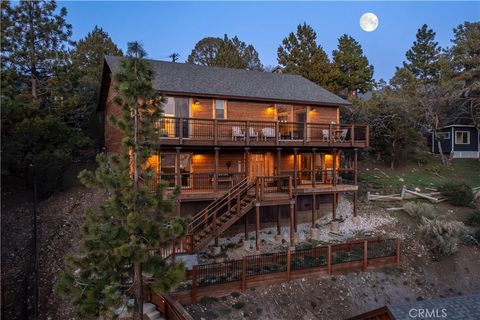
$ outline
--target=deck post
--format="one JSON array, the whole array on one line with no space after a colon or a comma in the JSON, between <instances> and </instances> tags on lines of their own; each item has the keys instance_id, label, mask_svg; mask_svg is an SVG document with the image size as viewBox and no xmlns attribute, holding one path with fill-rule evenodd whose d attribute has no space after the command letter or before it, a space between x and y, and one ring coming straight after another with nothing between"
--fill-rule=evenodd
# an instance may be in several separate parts
<instances>
[{"instance_id":1,"label":"deck post","mask_svg":"<svg viewBox=\"0 0 480 320\"><path fill-rule=\"evenodd\" d=\"M246 138L245 141L246 145L250 145L250 121L247 120L246 123L246 127L245 134Z\"/></svg>"},{"instance_id":2,"label":"deck post","mask_svg":"<svg viewBox=\"0 0 480 320\"><path fill-rule=\"evenodd\" d=\"M333 178L332 185L335 187L337 183L337 167L336 169L337 163L336 164L337 156L337 150L335 149L334 148L332 152L333 154L333 164L332 162L333 168Z\"/></svg>"},{"instance_id":3,"label":"deck post","mask_svg":"<svg viewBox=\"0 0 480 320\"><path fill-rule=\"evenodd\" d=\"M294 220L295 200L290 200L290 245L293 246L294 244L295 231L293 230L295 229L294 224Z\"/></svg>"},{"instance_id":4,"label":"deck post","mask_svg":"<svg viewBox=\"0 0 480 320\"><path fill-rule=\"evenodd\" d=\"M219 149L221 148L216 147L214 148L215 152L215 166L214 171L215 169L214 176L214 188L215 192L218 192L218 178L219 160Z\"/></svg>"},{"instance_id":5,"label":"deck post","mask_svg":"<svg viewBox=\"0 0 480 320\"><path fill-rule=\"evenodd\" d=\"M357 185L357 164L358 154L358 150L356 147L354 150L354 164L353 162L354 170L354 184Z\"/></svg>"},{"instance_id":6,"label":"deck post","mask_svg":"<svg viewBox=\"0 0 480 320\"><path fill-rule=\"evenodd\" d=\"M365 143L365 147L369 146L369 125L366 125L366 127L365 132L366 130L365 137L366 141Z\"/></svg>"},{"instance_id":7,"label":"deck post","mask_svg":"<svg viewBox=\"0 0 480 320\"><path fill-rule=\"evenodd\" d=\"M279 133L279 123L280 122L276 121L275 126L275 145L278 145L279 143L279 138L280 140Z\"/></svg>"},{"instance_id":8,"label":"deck post","mask_svg":"<svg viewBox=\"0 0 480 320\"><path fill-rule=\"evenodd\" d=\"M400 264L400 240L398 237L396 240L396 263L399 264Z\"/></svg>"},{"instance_id":9,"label":"deck post","mask_svg":"<svg viewBox=\"0 0 480 320\"><path fill-rule=\"evenodd\" d=\"M281 235L281 227L280 222L281 218L280 213L281 215L280 209L280 205L278 205L276 206L277 224L277 235Z\"/></svg>"},{"instance_id":10,"label":"deck post","mask_svg":"<svg viewBox=\"0 0 480 320\"><path fill-rule=\"evenodd\" d=\"M287 253L287 281L290 281L291 279L291 252L290 248L288 248Z\"/></svg>"},{"instance_id":11,"label":"deck post","mask_svg":"<svg viewBox=\"0 0 480 320\"><path fill-rule=\"evenodd\" d=\"M182 118L180 118L178 119L179 123L179 144L183 144L183 135L184 119Z\"/></svg>"},{"instance_id":12,"label":"deck post","mask_svg":"<svg viewBox=\"0 0 480 320\"><path fill-rule=\"evenodd\" d=\"M316 195L314 192L312 195L312 217L311 215L312 229L315 225L315 219L316 203Z\"/></svg>"},{"instance_id":13,"label":"deck post","mask_svg":"<svg viewBox=\"0 0 480 320\"><path fill-rule=\"evenodd\" d=\"M259 248L259 246L260 240L259 242L260 232L260 202L256 202L255 204L256 208L256 249L258 252Z\"/></svg>"},{"instance_id":14,"label":"deck post","mask_svg":"<svg viewBox=\"0 0 480 320\"><path fill-rule=\"evenodd\" d=\"M182 148L181 147L177 147L175 148L176 150L176 186L181 187L182 185L182 177L180 167L180 152Z\"/></svg>"},{"instance_id":15,"label":"deck post","mask_svg":"<svg viewBox=\"0 0 480 320\"><path fill-rule=\"evenodd\" d=\"M245 148L245 174L247 178L249 175L249 152L250 148Z\"/></svg>"},{"instance_id":16,"label":"deck post","mask_svg":"<svg viewBox=\"0 0 480 320\"><path fill-rule=\"evenodd\" d=\"M246 290L246 286L247 270L247 258L245 255L242 260L242 281L241 290L244 291Z\"/></svg>"},{"instance_id":17,"label":"deck post","mask_svg":"<svg viewBox=\"0 0 480 320\"><path fill-rule=\"evenodd\" d=\"M332 271L332 249L331 245L328 245L327 250L327 266L328 274L331 275Z\"/></svg>"},{"instance_id":18,"label":"deck post","mask_svg":"<svg viewBox=\"0 0 480 320\"><path fill-rule=\"evenodd\" d=\"M316 188L316 174L315 170L316 166L316 148L313 148L312 151L312 178L311 176L312 183L312 187Z\"/></svg>"},{"instance_id":19,"label":"deck post","mask_svg":"<svg viewBox=\"0 0 480 320\"><path fill-rule=\"evenodd\" d=\"M218 145L218 120L216 119L214 119L214 129L213 127L214 133L214 144L215 146Z\"/></svg>"},{"instance_id":20,"label":"deck post","mask_svg":"<svg viewBox=\"0 0 480 320\"><path fill-rule=\"evenodd\" d=\"M281 152L282 148L277 148L277 164L276 162L277 168L277 176L281 175Z\"/></svg>"},{"instance_id":21,"label":"deck post","mask_svg":"<svg viewBox=\"0 0 480 320\"><path fill-rule=\"evenodd\" d=\"M332 195L332 220L335 220L336 218L336 202L337 194L335 191Z\"/></svg>"},{"instance_id":22,"label":"deck post","mask_svg":"<svg viewBox=\"0 0 480 320\"><path fill-rule=\"evenodd\" d=\"M192 285L191 296L192 304L196 304L197 302L197 267L195 264L192 268Z\"/></svg>"},{"instance_id":23,"label":"deck post","mask_svg":"<svg viewBox=\"0 0 480 320\"><path fill-rule=\"evenodd\" d=\"M355 218L357 215L357 191L354 191L353 194L353 214Z\"/></svg>"},{"instance_id":24,"label":"deck post","mask_svg":"<svg viewBox=\"0 0 480 320\"><path fill-rule=\"evenodd\" d=\"M294 177L293 175L294 182L293 182L295 189L297 186L297 175L298 167L297 169L298 163L297 155L298 151L298 148L294 148L294 164L293 162L294 168Z\"/></svg>"},{"instance_id":25,"label":"deck post","mask_svg":"<svg viewBox=\"0 0 480 320\"><path fill-rule=\"evenodd\" d=\"M248 240L248 223L247 214L248 216L247 212L244 216L244 230L245 240Z\"/></svg>"},{"instance_id":26,"label":"deck post","mask_svg":"<svg viewBox=\"0 0 480 320\"><path fill-rule=\"evenodd\" d=\"M351 136L350 134L351 138L351 146L354 146L354 142L355 138L354 135L355 135L354 131L355 133L355 127L353 123L351 126Z\"/></svg>"},{"instance_id":27,"label":"deck post","mask_svg":"<svg viewBox=\"0 0 480 320\"><path fill-rule=\"evenodd\" d=\"M364 240L364 253L363 266L363 270L366 271L368 266L368 240Z\"/></svg>"}]
</instances>

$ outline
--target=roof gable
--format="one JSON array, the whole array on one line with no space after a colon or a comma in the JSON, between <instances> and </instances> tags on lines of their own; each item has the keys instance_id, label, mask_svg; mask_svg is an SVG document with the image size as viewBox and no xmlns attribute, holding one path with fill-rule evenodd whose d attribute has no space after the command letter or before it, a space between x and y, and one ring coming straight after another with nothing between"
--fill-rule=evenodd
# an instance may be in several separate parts
<instances>
[{"instance_id":1,"label":"roof gable","mask_svg":"<svg viewBox=\"0 0 480 320\"><path fill-rule=\"evenodd\" d=\"M186 94L217 97L284 102L330 105L346 105L350 103L312 82L298 75L285 74L214 67L202 66L185 63L177 63L153 60L149 60L155 73L154 88L162 92L172 94ZM105 61L113 74L116 70L117 66L122 57L112 56L106 56Z\"/></svg>"}]
</instances>

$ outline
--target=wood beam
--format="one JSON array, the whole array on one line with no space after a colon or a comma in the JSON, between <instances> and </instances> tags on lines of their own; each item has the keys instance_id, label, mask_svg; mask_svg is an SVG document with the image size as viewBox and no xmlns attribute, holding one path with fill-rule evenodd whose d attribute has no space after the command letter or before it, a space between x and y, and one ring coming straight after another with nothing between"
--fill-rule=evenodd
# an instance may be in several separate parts
<instances>
[{"instance_id":1,"label":"wood beam","mask_svg":"<svg viewBox=\"0 0 480 320\"><path fill-rule=\"evenodd\" d=\"M260 236L260 202L256 202L255 204L256 208L256 248L257 252L259 250Z\"/></svg>"},{"instance_id":2,"label":"wood beam","mask_svg":"<svg viewBox=\"0 0 480 320\"><path fill-rule=\"evenodd\" d=\"M315 187L316 187L316 171L315 173L316 165L316 148L313 148L312 151L312 175L311 179L312 181L312 186Z\"/></svg>"},{"instance_id":3,"label":"wood beam","mask_svg":"<svg viewBox=\"0 0 480 320\"><path fill-rule=\"evenodd\" d=\"M290 202L290 220L289 218L290 224L290 245L293 246L294 244L294 238L295 234L294 229L294 212L295 202L296 201L292 200Z\"/></svg>"},{"instance_id":4,"label":"wood beam","mask_svg":"<svg viewBox=\"0 0 480 320\"><path fill-rule=\"evenodd\" d=\"M250 148L245 148L245 174L247 178L249 175L249 152Z\"/></svg>"},{"instance_id":5,"label":"wood beam","mask_svg":"<svg viewBox=\"0 0 480 320\"><path fill-rule=\"evenodd\" d=\"M215 166L214 171L215 169L214 180L214 187L215 191L218 191L218 178L219 160L219 152L220 148L216 147L214 148L215 152Z\"/></svg>"},{"instance_id":6,"label":"wood beam","mask_svg":"<svg viewBox=\"0 0 480 320\"><path fill-rule=\"evenodd\" d=\"M180 167L180 152L182 148L180 147L176 147L176 159L175 163L176 167L176 185L180 187L181 187L182 182L181 178L182 179Z\"/></svg>"},{"instance_id":7,"label":"wood beam","mask_svg":"<svg viewBox=\"0 0 480 320\"><path fill-rule=\"evenodd\" d=\"M280 225L281 216L280 205L277 205L276 208L277 224L277 235L281 235L281 223Z\"/></svg>"},{"instance_id":8,"label":"wood beam","mask_svg":"<svg viewBox=\"0 0 480 320\"><path fill-rule=\"evenodd\" d=\"M353 162L354 170L354 184L357 185L357 169L358 163L357 165L358 155L358 150L356 147L354 150L354 164Z\"/></svg>"},{"instance_id":9,"label":"wood beam","mask_svg":"<svg viewBox=\"0 0 480 320\"><path fill-rule=\"evenodd\" d=\"M281 175L281 152L282 148L277 148L277 175Z\"/></svg>"},{"instance_id":10,"label":"wood beam","mask_svg":"<svg viewBox=\"0 0 480 320\"><path fill-rule=\"evenodd\" d=\"M332 220L335 220L336 218L336 202L337 194L335 191L332 195Z\"/></svg>"},{"instance_id":11,"label":"wood beam","mask_svg":"<svg viewBox=\"0 0 480 320\"><path fill-rule=\"evenodd\" d=\"M336 169L337 163L336 165L337 159L337 150L335 149L332 151L333 155L333 178L332 185L335 186L336 186L337 182L337 167Z\"/></svg>"},{"instance_id":12,"label":"wood beam","mask_svg":"<svg viewBox=\"0 0 480 320\"><path fill-rule=\"evenodd\" d=\"M294 168L294 172L293 179L294 179L293 183L295 188L297 187L297 183L298 165L298 161L297 157L298 153L298 148L294 148L294 164L293 162Z\"/></svg>"},{"instance_id":13,"label":"wood beam","mask_svg":"<svg viewBox=\"0 0 480 320\"><path fill-rule=\"evenodd\" d=\"M312 229L315 225L315 220L316 204L316 195L314 192L312 195L312 217L311 215Z\"/></svg>"}]
</instances>

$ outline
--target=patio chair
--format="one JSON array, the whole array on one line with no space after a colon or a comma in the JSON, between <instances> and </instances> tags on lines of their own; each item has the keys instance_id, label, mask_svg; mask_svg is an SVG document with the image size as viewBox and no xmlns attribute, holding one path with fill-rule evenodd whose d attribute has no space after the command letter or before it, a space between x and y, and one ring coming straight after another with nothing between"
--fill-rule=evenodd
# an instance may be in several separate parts
<instances>
[{"instance_id":1,"label":"patio chair","mask_svg":"<svg viewBox=\"0 0 480 320\"><path fill-rule=\"evenodd\" d=\"M322 129L322 141L324 142L328 142L330 138L329 135L329 130L327 129Z\"/></svg>"},{"instance_id":2,"label":"patio chair","mask_svg":"<svg viewBox=\"0 0 480 320\"><path fill-rule=\"evenodd\" d=\"M340 142L345 142L348 132L348 129L342 129L339 139Z\"/></svg>"},{"instance_id":3,"label":"patio chair","mask_svg":"<svg viewBox=\"0 0 480 320\"><path fill-rule=\"evenodd\" d=\"M268 138L275 138L275 129L267 127L262 129L262 134L264 141L267 141Z\"/></svg>"},{"instance_id":4,"label":"patio chair","mask_svg":"<svg viewBox=\"0 0 480 320\"><path fill-rule=\"evenodd\" d=\"M258 133L251 127L249 127L249 136L250 138L254 138L257 142L258 140Z\"/></svg>"},{"instance_id":5,"label":"patio chair","mask_svg":"<svg viewBox=\"0 0 480 320\"><path fill-rule=\"evenodd\" d=\"M236 141L240 138L242 140L244 140L245 136L245 134L241 129L240 127L235 126L233 127L232 128L232 141Z\"/></svg>"}]
</instances>

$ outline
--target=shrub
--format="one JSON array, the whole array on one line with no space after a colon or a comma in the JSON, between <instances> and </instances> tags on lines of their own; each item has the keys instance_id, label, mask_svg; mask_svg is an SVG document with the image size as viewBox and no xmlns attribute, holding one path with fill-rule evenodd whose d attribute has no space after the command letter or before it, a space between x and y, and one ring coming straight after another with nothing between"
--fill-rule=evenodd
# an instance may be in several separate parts
<instances>
[{"instance_id":1,"label":"shrub","mask_svg":"<svg viewBox=\"0 0 480 320\"><path fill-rule=\"evenodd\" d=\"M420 229L424 240L427 245L433 252L444 255L450 255L456 252L458 244L462 238L466 233L463 223L455 221L450 221L439 219L430 220L424 219L424 223Z\"/></svg>"},{"instance_id":2,"label":"shrub","mask_svg":"<svg viewBox=\"0 0 480 320\"><path fill-rule=\"evenodd\" d=\"M416 218L420 218L424 217L430 219L434 219L436 216L435 212L433 205L427 203L421 202L408 202L404 204L403 209L406 212L411 216Z\"/></svg>"},{"instance_id":3,"label":"shrub","mask_svg":"<svg viewBox=\"0 0 480 320\"><path fill-rule=\"evenodd\" d=\"M456 206L468 206L473 200L473 194L471 188L467 184L461 183L447 183L437 189L448 198L450 203Z\"/></svg>"},{"instance_id":4,"label":"shrub","mask_svg":"<svg viewBox=\"0 0 480 320\"><path fill-rule=\"evenodd\" d=\"M231 306L234 308L237 309L242 309L245 305L245 303L243 302L237 302Z\"/></svg>"},{"instance_id":5,"label":"shrub","mask_svg":"<svg viewBox=\"0 0 480 320\"><path fill-rule=\"evenodd\" d=\"M467 221L467 224L474 227L480 227L480 211L475 211L477 212L472 213L469 217Z\"/></svg>"}]
</instances>

